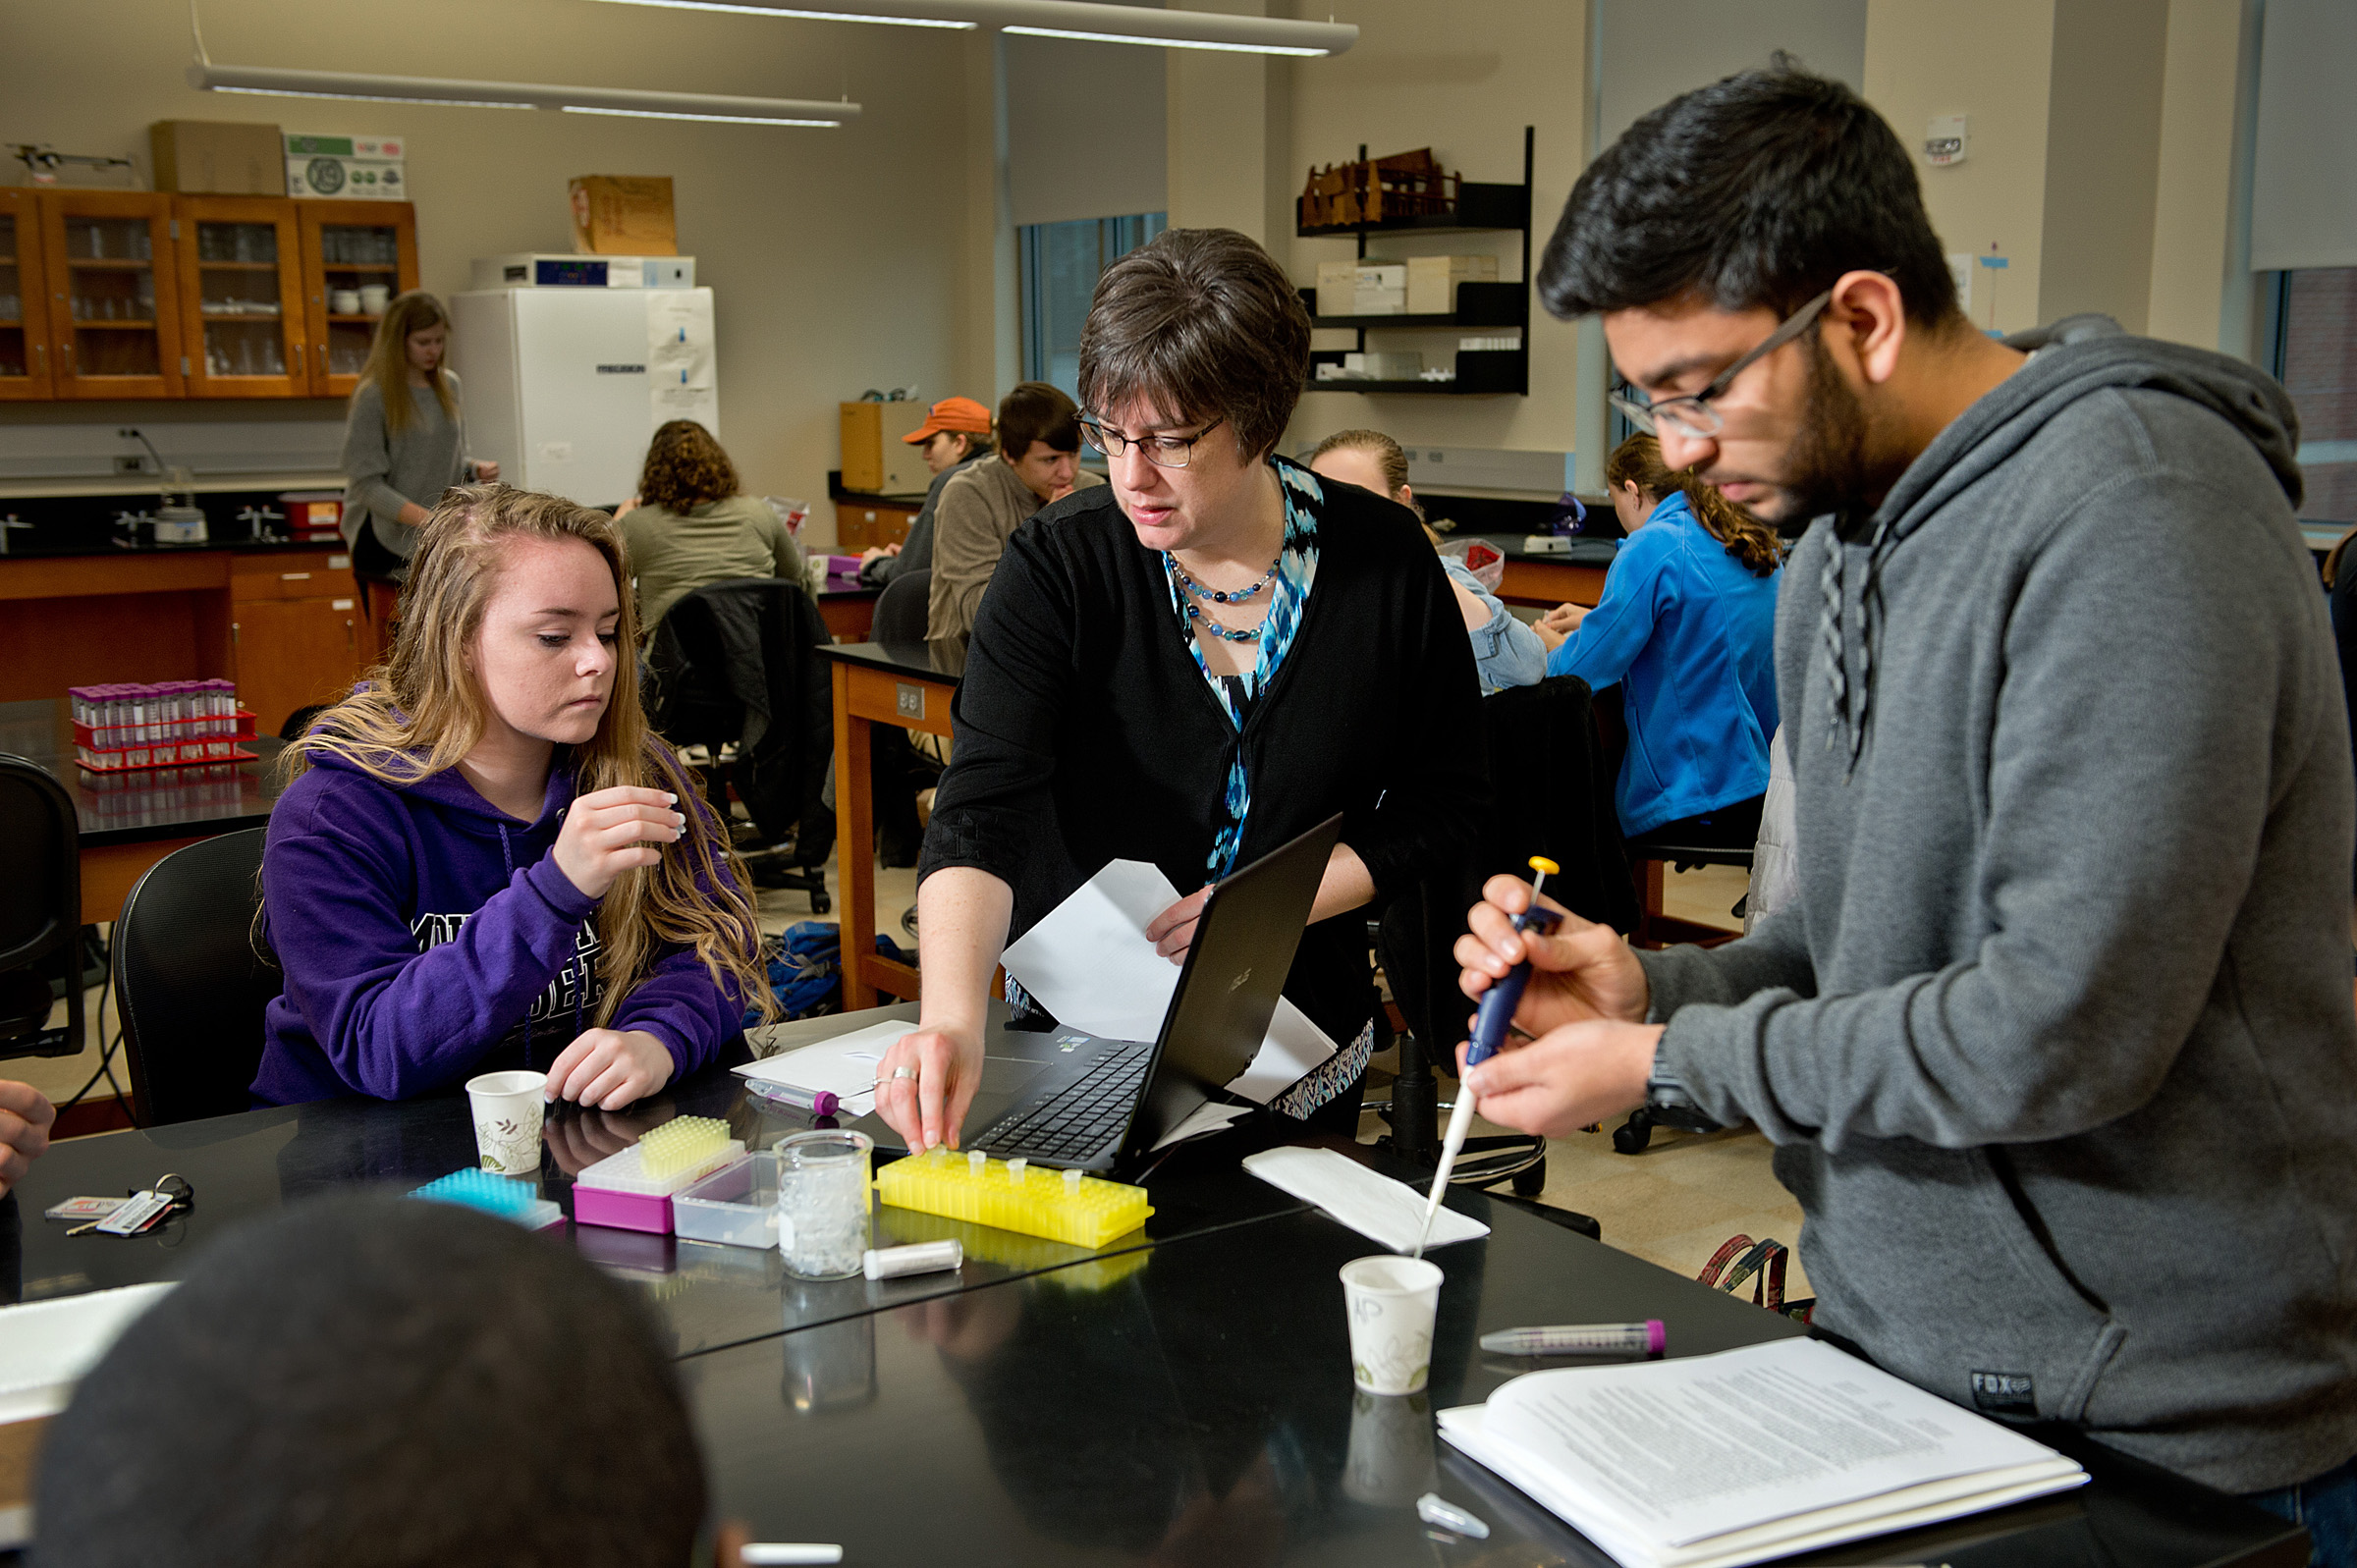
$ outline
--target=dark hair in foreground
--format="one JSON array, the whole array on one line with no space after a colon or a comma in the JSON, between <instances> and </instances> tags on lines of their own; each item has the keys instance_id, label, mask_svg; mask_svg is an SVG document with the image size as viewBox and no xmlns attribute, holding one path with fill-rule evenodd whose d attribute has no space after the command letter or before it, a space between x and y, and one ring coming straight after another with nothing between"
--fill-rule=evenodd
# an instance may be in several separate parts
<instances>
[{"instance_id":1,"label":"dark hair in foreground","mask_svg":"<svg viewBox=\"0 0 2357 1568\"><path fill-rule=\"evenodd\" d=\"M1953 280L1926 212L1912 160L1893 130L1845 84L1805 73L1780 51L1767 69L1744 72L1680 96L1637 121L1580 176L1544 253L1536 282L1548 310L1563 318L1653 305L1693 292L1724 310L1768 309L1786 316L1851 270L1881 271L1896 283L1910 321L1941 326L1958 315Z\"/></svg>"},{"instance_id":2,"label":"dark hair in foreground","mask_svg":"<svg viewBox=\"0 0 2357 1568\"><path fill-rule=\"evenodd\" d=\"M997 414L998 435L1006 458L1013 462L1027 457L1033 444L1044 444L1058 453L1077 453L1081 442L1075 404L1060 389L1046 382L1022 382L1014 387L1001 402ZM989 452L988 438L984 436L975 451Z\"/></svg>"},{"instance_id":3,"label":"dark hair in foreground","mask_svg":"<svg viewBox=\"0 0 2357 1568\"><path fill-rule=\"evenodd\" d=\"M1627 438L1608 459L1605 477L1614 492L1633 481L1641 492L1659 501L1673 493L1683 493L1698 521L1736 561L1757 576L1769 576L1782 561L1783 545L1776 531L1730 504L1691 469L1671 470L1666 464L1656 436L1640 433Z\"/></svg>"},{"instance_id":4,"label":"dark hair in foreground","mask_svg":"<svg viewBox=\"0 0 2357 1568\"><path fill-rule=\"evenodd\" d=\"M705 427L696 421L681 419L666 422L655 431L644 460L638 490L640 501L682 515L698 504L727 499L739 493L740 480L724 449Z\"/></svg>"},{"instance_id":5,"label":"dark hair in foreground","mask_svg":"<svg viewBox=\"0 0 2357 1568\"><path fill-rule=\"evenodd\" d=\"M1309 366L1310 319L1290 279L1260 245L1232 229L1170 230L1114 262L1100 277L1080 339L1077 382L1083 403L1098 417L1136 398L1150 399L1169 419L1187 422L1226 418L1242 453L1256 460L1276 449L1301 393Z\"/></svg>"},{"instance_id":6,"label":"dark hair in foreground","mask_svg":"<svg viewBox=\"0 0 2357 1568\"><path fill-rule=\"evenodd\" d=\"M225 1234L200 1255L184 1282L135 1323L82 1383L44 1440L36 1498L41 1568L678 1568L689 1562L705 1508L705 1484L694 1434L666 1350L642 1303L565 1245L496 1218L444 1204L385 1196L305 1202Z\"/></svg>"}]
</instances>

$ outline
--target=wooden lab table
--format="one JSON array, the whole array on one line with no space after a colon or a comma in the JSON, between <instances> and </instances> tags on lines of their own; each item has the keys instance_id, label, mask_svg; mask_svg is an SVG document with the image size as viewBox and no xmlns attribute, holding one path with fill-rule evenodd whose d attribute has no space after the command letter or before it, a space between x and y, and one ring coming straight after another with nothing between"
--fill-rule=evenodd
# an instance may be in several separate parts
<instances>
[{"instance_id":1,"label":"wooden lab table","mask_svg":"<svg viewBox=\"0 0 2357 1568\"><path fill-rule=\"evenodd\" d=\"M1453 534L1452 541L1469 537L1483 540L1506 555L1505 573L1497 596L1507 604L1546 609L1567 602L1592 608L1601 598L1606 574L1617 553L1617 541L1573 539L1568 552L1557 554L1530 553L1523 548L1523 535L1499 533Z\"/></svg>"},{"instance_id":2,"label":"wooden lab table","mask_svg":"<svg viewBox=\"0 0 2357 1568\"><path fill-rule=\"evenodd\" d=\"M916 969L875 953L875 892L870 730L877 723L947 738L951 735L950 707L965 659L965 640L959 638L916 643L857 643L830 646L820 651L833 662L836 811L841 931L840 950L846 1011L874 1006L879 993L912 1000L919 995Z\"/></svg>"},{"instance_id":3,"label":"wooden lab table","mask_svg":"<svg viewBox=\"0 0 2357 1568\"><path fill-rule=\"evenodd\" d=\"M881 590L862 584L856 573L828 575L826 586L815 595L824 622L832 637L841 642L863 642L870 636L875 606Z\"/></svg>"}]
</instances>

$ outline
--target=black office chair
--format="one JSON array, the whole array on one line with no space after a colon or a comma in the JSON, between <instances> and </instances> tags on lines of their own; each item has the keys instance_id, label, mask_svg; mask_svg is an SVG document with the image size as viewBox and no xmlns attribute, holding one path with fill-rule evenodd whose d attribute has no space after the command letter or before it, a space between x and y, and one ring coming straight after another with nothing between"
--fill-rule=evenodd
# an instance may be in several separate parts
<instances>
[{"instance_id":1,"label":"black office chair","mask_svg":"<svg viewBox=\"0 0 2357 1568\"><path fill-rule=\"evenodd\" d=\"M201 840L169 854L142 875L125 901L113 932L113 974L139 1123L147 1127L246 1111L264 1047L264 1010L282 990L282 976L256 932L265 828L253 828Z\"/></svg>"},{"instance_id":2,"label":"black office chair","mask_svg":"<svg viewBox=\"0 0 2357 1568\"><path fill-rule=\"evenodd\" d=\"M1439 1142L1436 1068L1453 1069L1454 1044L1464 1037L1471 1006L1457 988L1453 946L1485 879L1502 871L1528 877L1527 858L1544 854L1561 868L1545 885L1550 896L1582 916L1626 931L1636 922L1635 900L1612 799L1612 783L1592 722L1590 688L1575 676L1557 676L1530 687L1508 688L1483 700L1484 744L1492 780L1491 811L1480 827L1473 855L1453 875L1427 881L1389 904L1379 921L1377 949L1408 1030L1399 1040L1400 1067L1390 1110L1393 1148L1423 1164L1437 1162ZM1544 1187L1544 1140L1518 1136L1468 1140L1456 1179L1479 1185L1512 1178L1516 1193L1533 1196Z\"/></svg>"},{"instance_id":3,"label":"black office chair","mask_svg":"<svg viewBox=\"0 0 2357 1568\"><path fill-rule=\"evenodd\" d=\"M705 774L707 797L723 824L731 824L730 789L745 804L764 845L746 850L745 861L757 885L804 891L814 914L831 909L824 865L834 845L835 818L820 802L832 759L833 711L830 676L816 650L832 639L814 604L798 583L773 577L724 580L689 592L665 613L648 651L649 686L644 702L651 723L674 745L705 744L715 760ZM723 747L734 744L734 758L723 761Z\"/></svg>"},{"instance_id":4,"label":"black office chair","mask_svg":"<svg viewBox=\"0 0 2357 1568\"><path fill-rule=\"evenodd\" d=\"M72 797L45 768L21 756L0 753L0 1058L79 1054L84 1045L78 817ZM62 997L68 1011L63 1028L47 1027L52 1006Z\"/></svg>"},{"instance_id":5,"label":"black office chair","mask_svg":"<svg viewBox=\"0 0 2357 1568\"><path fill-rule=\"evenodd\" d=\"M888 583L876 602L870 636L876 642L921 642L925 640L928 627L930 568L901 574Z\"/></svg>"}]
</instances>

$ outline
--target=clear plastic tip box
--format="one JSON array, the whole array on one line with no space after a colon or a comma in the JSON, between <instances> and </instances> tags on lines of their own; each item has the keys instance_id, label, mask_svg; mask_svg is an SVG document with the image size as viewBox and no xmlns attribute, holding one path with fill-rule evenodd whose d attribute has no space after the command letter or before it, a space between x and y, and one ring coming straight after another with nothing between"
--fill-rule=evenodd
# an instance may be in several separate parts
<instances>
[{"instance_id":1,"label":"clear plastic tip box","mask_svg":"<svg viewBox=\"0 0 2357 1568\"><path fill-rule=\"evenodd\" d=\"M873 1183L885 1204L1093 1248L1137 1228L1153 1213L1145 1189L1086 1175L1081 1172L1034 1166L1021 1159L1004 1162L985 1158L980 1152L953 1152L939 1146L927 1154L910 1156L885 1166Z\"/></svg>"},{"instance_id":2,"label":"clear plastic tip box","mask_svg":"<svg viewBox=\"0 0 2357 1568\"><path fill-rule=\"evenodd\" d=\"M638 1142L579 1171L574 1186L575 1222L664 1233L674 1229L674 1196L743 1154L742 1141L728 1137L728 1123L717 1118L678 1117L647 1132Z\"/></svg>"}]
</instances>

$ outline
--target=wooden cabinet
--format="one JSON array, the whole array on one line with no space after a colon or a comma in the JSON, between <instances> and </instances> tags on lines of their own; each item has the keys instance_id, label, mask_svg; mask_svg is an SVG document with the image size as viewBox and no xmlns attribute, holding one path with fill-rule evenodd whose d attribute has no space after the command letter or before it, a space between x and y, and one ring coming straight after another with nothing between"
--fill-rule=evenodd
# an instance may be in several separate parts
<instances>
[{"instance_id":1,"label":"wooden cabinet","mask_svg":"<svg viewBox=\"0 0 2357 1568\"><path fill-rule=\"evenodd\" d=\"M414 215L410 203L0 189L0 399L343 398L355 390L386 301L418 284Z\"/></svg>"},{"instance_id":2,"label":"wooden cabinet","mask_svg":"<svg viewBox=\"0 0 2357 1568\"><path fill-rule=\"evenodd\" d=\"M919 508L904 508L883 503L856 502L840 498L835 501L837 518L838 552L845 554L857 554L867 549L904 542Z\"/></svg>"},{"instance_id":3,"label":"wooden cabinet","mask_svg":"<svg viewBox=\"0 0 2357 1568\"><path fill-rule=\"evenodd\" d=\"M203 398L283 398L308 396L311 380L306 346L304 285L295 202L265 197L185 195L174 198L175 271L184 335L179 357L189 396Z\"/></svg>"},{"instance_id":4,"label":"wooden cabinet","mask_svg":"<svg viewBox=\"0 0 2357 1568\"><path fill-rule=\"evenodd\" d=\"M348 554L273 554L234 558L231 572L231 669L242 702L256 714L258 729L275 733L298 707L332 701L348 693L371 659L371 643Z\"/></svg>"},{"instance_id":5,"label":"wooden cabinet","mask_svg":"<svg viewBox=\"0 0 2357 1568\"><path fill-rule=\"evenodd\" d=\"M49 367L45 276L35 192L28 189L0 188L0 400L49 399L53 396Z\"/></svg>"},{"instance_id":6,"label":"wooden cabinet","mask_svg":"<svg viewBox=\"0 0 2357 1568\"><path fill-rule=\"evenodd\" d=\"M310 397L347 397L356 389L370 349L379 313L364 308L372 290L381 288L396 296L418 286L414 215L411 203L306 199L293 202L301 235L306 330L310 346ZM358 296L363 307L357 311L336 307L355 303L338 296Z\"/></svg>"},{"instance_id":7,"label":"wooden cabinet","mask_svg":"<svg viewBox=\"0 0 2357 1568\"><path fill-rule=\"evenodd\" d=\"M174 230L171 195L98 190L52 190L37 193L46 300L52 396L60 400L176 398L184 395L178 302L173 273Z\"/></svg>"}]
</instances>

